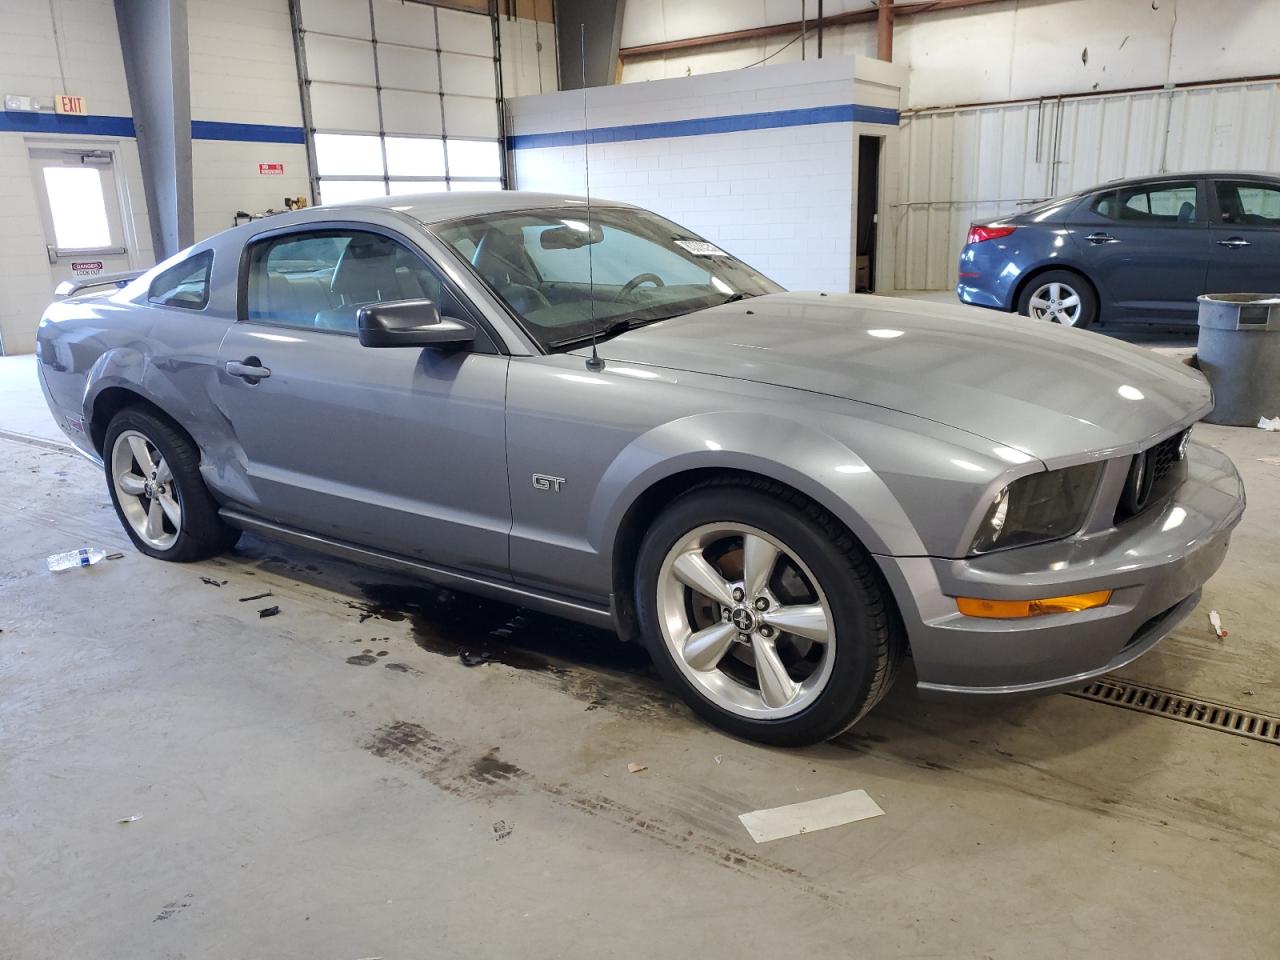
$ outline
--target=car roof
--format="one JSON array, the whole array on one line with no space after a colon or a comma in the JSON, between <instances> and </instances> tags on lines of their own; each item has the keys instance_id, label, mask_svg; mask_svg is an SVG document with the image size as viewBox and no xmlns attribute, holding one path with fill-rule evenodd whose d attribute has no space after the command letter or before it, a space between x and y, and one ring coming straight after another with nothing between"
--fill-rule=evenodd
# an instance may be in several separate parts
<instances>
[{"instance_id":1,"label":"car roof","mask_svg":"<svg viewBox=\"0 0 1280 960\"><path fill-rule=\"evenodd\" d=\"M380 197L309 208L315 211L338 208L345 212L355 208L375 208L391 209L409 216L423 223L432 223L488 214L545 208L586 206L588 198L567 194L520 191L468 191L464 192L434 193ZM616 201L593 199L592 203L598 203L602 206L632 206Z\"/></svg>"},{"instance_id":2,"label":"car roof","mask_svg":"<svg viewBox=\"0 0 1280 960\"><path fill-rule=\"evenodd\" d=\"M1115 179L1102 183L1081 192L1090 193L1099 190L1153 182L1177 180L1209 178L1216 179L1254 179L1280 182L1276 174L1262 171L1220 171L1171 171L1163 173Z\"/></svg>"}]
</instances>

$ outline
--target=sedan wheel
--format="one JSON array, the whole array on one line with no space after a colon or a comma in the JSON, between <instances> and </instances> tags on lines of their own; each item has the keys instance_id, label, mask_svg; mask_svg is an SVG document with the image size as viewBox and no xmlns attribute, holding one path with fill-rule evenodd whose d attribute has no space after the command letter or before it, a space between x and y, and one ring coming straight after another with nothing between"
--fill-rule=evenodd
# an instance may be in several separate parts
<instances>
[{"instance_id":1,"label":"sedan wheel","mask_svg":"<svg viewBox=\"0 0 1280 960\"><path fill-rule=\"evenodd\" d=\"M1040 286L1032 292L1029 302L1029 315L1036 319L1046 319L1068 326L1078 326L1082 317L1083 307L1081 295L1070 285L1056 280Z\"/></svg>"},{"instance_id":2,"label":"sedan wheel","mask_svg":"<svg viewBox=\"0 0 1280 960\"><path fill-rule=\"evenodd\" d=\"M116 436L110 456L111 475L120 509L126 521L138 538L157 551L166 551L173 547L182 531L182 506L171 468L157 447L147 437L135 430L125 430Z\"/></svg>"},{"instance_id":3,"label":"sedan wheel","mask_svg":"<svg viewBox=\"0 0 1280 960\"><path fill-rule=\"evenodd\" d=\"M668 553L661 567L658 605L664 641L681 672L720 708L741 716L762 719L781 719L801 712L816 700L830 680L836 639L832 611L814 576L787 545L759 529L743 524L717 523L698 527L681 538Z\"/></svg>"}]
</instances>

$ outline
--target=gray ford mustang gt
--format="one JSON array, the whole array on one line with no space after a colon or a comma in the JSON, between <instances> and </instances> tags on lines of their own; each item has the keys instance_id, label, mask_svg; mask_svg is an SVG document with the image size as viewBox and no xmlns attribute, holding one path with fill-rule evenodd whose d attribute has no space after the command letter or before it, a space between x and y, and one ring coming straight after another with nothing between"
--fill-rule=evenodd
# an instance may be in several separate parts
<instances>
[{"instance_id":1,"label":"gray ford mustang gt","mask_svg":"<svg viewBox=\"0 0 1280 960\"><path fill-rule=\"evenodd\" d=\"M1143 655L1193 609L1245 507L1241 479L1225 455L1189 440L1190 426L1211 408L1211 390L1196 370L1085 331L979 315L963 308L864 296L789 293L716 245L642 208L554 195L506 192L403 197L303 210L249 223L205 240L126 282L70 289L49 307L37 333L40 378L53 415L84 454L103 464L114 508L138 549L152 558L194 562L230 548L243 529L604 627L645 644L663 674L698 714L739 736L786 746L820 741L848 728L883 698L908 650L924 692L1009 695L1074 687Z\"/></svg>"}]
</instances>

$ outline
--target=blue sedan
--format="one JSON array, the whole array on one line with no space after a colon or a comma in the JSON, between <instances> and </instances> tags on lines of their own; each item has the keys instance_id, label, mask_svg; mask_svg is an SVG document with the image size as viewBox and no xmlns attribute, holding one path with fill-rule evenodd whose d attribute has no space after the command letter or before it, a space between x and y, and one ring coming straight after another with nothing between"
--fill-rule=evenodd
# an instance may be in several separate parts
<instances>
[{"instance_id":1,"label":"blue sedan","mask_svg":"<svg viewBox=\"0 0 1280 960\"><path fill-rule=\"evenodd\" d=\"M1201 173L1158 176L1112 182L1068 197L1051 200L1012 217L971 225L959 262L957 296L963 302L1079 327L1101 322L1195 323L1198 295L1209 292L1280 292L1280 178L1244 173Z\"/></svg>"}]
</instances>

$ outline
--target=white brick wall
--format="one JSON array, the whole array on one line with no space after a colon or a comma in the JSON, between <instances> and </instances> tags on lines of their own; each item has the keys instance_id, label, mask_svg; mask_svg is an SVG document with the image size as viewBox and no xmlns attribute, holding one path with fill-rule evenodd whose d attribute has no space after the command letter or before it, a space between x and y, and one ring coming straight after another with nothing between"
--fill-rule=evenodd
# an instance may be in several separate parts
<instances>
[{"instance_id":1,"label":"white brick wall","mask_svg":"<svg viewBox=\"0 0 1280 960\"><path fill-rule=\"evenodd\" d=\"M51 104L56 93L84 96L88 112L95 115L130 116L131 111L112 0L53 0L52 4L27 0L0 0L0 93L32 96L43 104ZM129 200L137 242L131 249L137 266L148 265L153 259L136 145L132 139L0 132L0 338L8 355L33 351L35 330L41 314L51 298L53 283L28 155L31 146L110 149L116 152L116 173ZM54 39L55 20L61 48L61 69Z\"/></svg>"},{"instance_id":2,"label":"white brick wall","mask_svg":"<svg viewBox=\"0 0 1280 960\"><path fill-rule=\"evenodd\" d=\"M852 280L852 219L854 176L854 124L829 123L812 125L593 145L589 150L592 197L622 200L649 208L707 237L791 289L848 290ZM853 103L854 63L850 60L826 59L803 64L589 90L587 123L593 128ZM513 150L516 185L521 189L584 193L583 148L576 145ZM516 99L508 104L514 134L582 129L582 92Z\"/></svg>"},{"instance_id":3,"label":"white brick wall","mask_svg":"<svg viewBox=\"0 0 1280 960\"><path fill-rule=\"evenodd\" d=\"M191 0L188 10L192 120L302 127L301 104L287 0ZM305 146L298 144L206 140L195 138L192 145L195 240L199 240L231 226L236 211L260 212L268 208L283 209L283 197L309 194ZM260 175L259 163L284 163L285 175Z\"/></svg>"}]
</instances>

